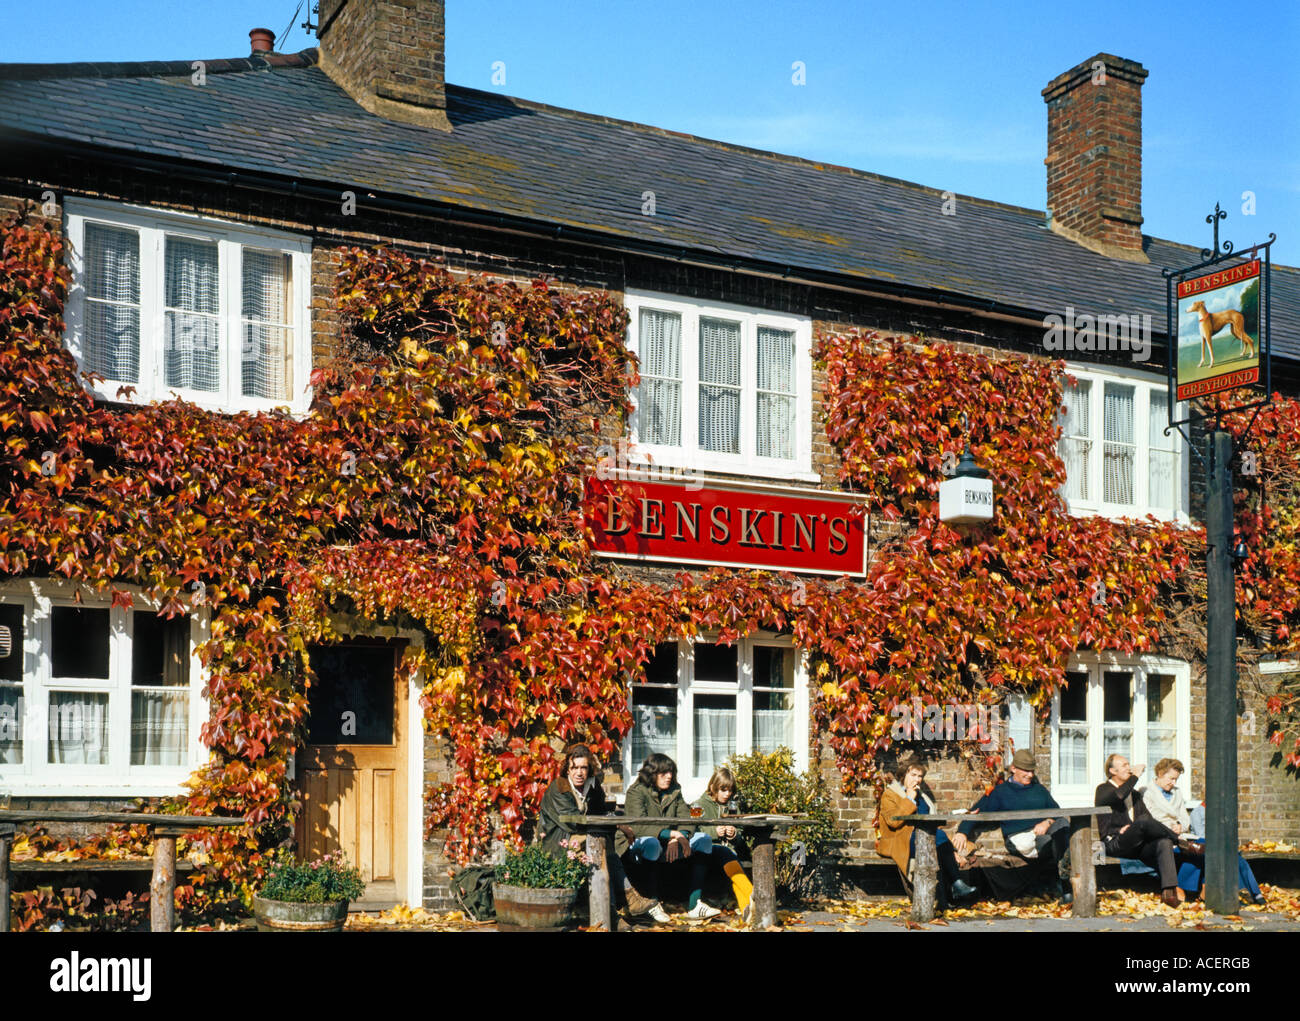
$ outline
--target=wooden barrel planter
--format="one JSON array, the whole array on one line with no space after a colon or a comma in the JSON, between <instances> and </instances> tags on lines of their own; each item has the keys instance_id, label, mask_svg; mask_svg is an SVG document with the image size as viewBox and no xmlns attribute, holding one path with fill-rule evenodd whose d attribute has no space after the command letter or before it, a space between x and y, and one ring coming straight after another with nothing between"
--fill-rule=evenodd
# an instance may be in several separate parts
<instances>
[{"instance_id":1,"label":"wooden barrel planter","mask_svg":"<svg viewBox=\"0 0 1300 1021\"><path fill-rule=\"evenodd\" d=\"M349 901L312 903L277 901L254 896L254 913L258 931L267 932L335 932L343 930L347 916Z\"/></svg>"},{"instance_id":2,"label":"wooden barrel planter","mask_svg":"<svg viewBox=\"0 0 1300 1021\"><path fill-rule=\"evenodd\" d=\"M583 922L579 915L579 888L526 888L493 883L493 897L498 929L504 931L536 931L559 932L574 928Z\"/></svg>"}]
</instances>

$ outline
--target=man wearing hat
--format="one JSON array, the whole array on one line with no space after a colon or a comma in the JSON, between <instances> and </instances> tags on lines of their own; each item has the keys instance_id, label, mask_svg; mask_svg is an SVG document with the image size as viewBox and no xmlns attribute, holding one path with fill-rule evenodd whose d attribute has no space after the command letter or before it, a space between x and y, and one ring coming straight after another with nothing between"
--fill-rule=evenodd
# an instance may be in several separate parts
<instances>
[{"instance_id":1,"label":"man wearing hat","mask_svg":"<svg viewBox=\"0 0 1300 1021\"><path fill-rule=\"evenodd\" d=\"M1069 845L1069 827L1067 818L1049 816L1036 823L1031 819L1003 821L1000 825L1008 851L1023 859L1043 861L1050 857L1055 859L1061 893L1060 902L1066 904L1073 900L1070 878ZM1015 751L1011 765L1011 776L978 801L971 812L1047 809L1059 810L1059 805L1035 777L1036 765L1033 754L1027 748ZM965 854L978 824L977 819L970 819L959 826L953 838L953 845L958 854Z\"/></svg>"}]
</instances>

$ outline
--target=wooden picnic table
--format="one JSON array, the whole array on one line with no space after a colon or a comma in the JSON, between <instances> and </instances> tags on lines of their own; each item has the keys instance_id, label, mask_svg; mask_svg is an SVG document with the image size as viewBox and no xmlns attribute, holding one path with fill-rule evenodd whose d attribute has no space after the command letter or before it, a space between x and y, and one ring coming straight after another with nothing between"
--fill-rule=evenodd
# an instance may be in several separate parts
<instances>
[{"instance_id":1,"label":"wooden picnic table","mask_svg":"<svg viewBox=\"0 0 1300 1021\"><path fill-rule=\"evenodd\" d=\"M760 930L777 924L775 885L775 830L812 823L805 815L729 815L714 819L693 818L565 814L558 817L561 823L573 830L587 835L587 852L596 864L589 887L590 923L608 931L616 931L613 909L615 898L610 882L609 861L613 855L614 830L622 826L652 824L671 829L729 826L753 835L753 903L750 926Z\"/></svg>"},{"instance_id":2,"label":"wooden picnic table","mask_svg":"<svg viewBox=\"0 0 1300 1021\"><path fill-rule=\"evenodd\" d=\"M937 830L945 823L975 821L980 824L1017 820L1069 819L1070 835L1071 882L1073 890L1072 916L1088 918L1096 916L1096 877L1091 844L1092 818L1111 813L1110 807L1087 806L1052 809L1036 809L978 812L923 813L894 817L895 821L904 821L915 826L915 868L913 884L912 919L918 921L931 921L936 915L936 895L938 887Z\"/></svg>"},{"instance_id":3,"label":"wooden picnic table","mask_svg":"<svg viewBox=\"0 0 1300 1021\"><path fill-rule=\"evenodd\" d=\"M148 826L154 845L150 891L150 911L151 931L173 931L175 918L176 837L203 828L246 825L245 817L190 816L141 813L0 810L0 932L8 932L10 927L10 852L16 823L60 822L101 822ZM121 859L92 859L75 864L84 866L86 871L131 871L140 869L139 860ZM68 871L69 863L47 863L58 871ZM14 863L25 866L33 863Z\"/></svg>"}]
</instances>

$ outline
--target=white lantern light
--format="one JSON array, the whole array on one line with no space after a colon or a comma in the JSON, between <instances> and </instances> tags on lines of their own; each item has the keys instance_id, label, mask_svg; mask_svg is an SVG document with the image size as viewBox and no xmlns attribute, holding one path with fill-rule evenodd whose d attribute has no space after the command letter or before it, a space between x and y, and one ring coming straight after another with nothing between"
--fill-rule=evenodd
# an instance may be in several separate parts
<instances>
[{"instance_id":1,"label":"white lantern light","mask_svg":"<svg viewBox=\"0 0 1300 1021\"><path fill-rule=\"evenodd\" d=\"M993 483L987 471L976 464L968 444L960 460L954 477L941 483L939 489L941 521L950 525L973 524L991 521L993 517Z\"/></svg>"}]
</instances>

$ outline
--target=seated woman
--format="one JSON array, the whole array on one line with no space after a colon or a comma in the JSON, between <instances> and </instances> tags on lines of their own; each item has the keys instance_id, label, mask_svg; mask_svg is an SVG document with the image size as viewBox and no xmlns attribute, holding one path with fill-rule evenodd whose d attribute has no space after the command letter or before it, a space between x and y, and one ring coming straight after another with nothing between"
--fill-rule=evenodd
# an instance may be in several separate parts
<instances>
[{"instance_id":1,"label":"seated woman","mask_svg":"<svg viewBox=\"0 0 1300 1021\"><path fill-rule=\"evenodd\" d=\"M601 815L611 810L602 787L599 774L593 767L597 760L585 744L574 744L567 749L564 760L564 773L547 788L540 804L539 827L543 847L553 855L564 858L566 851L561 842L573 836L575 832L559 820L562 815ZM616 856L609 863L611 882L616 895L621 890L629 913L633 916L649 914L659 907L657 902L643 896L632 886L619 860Z\"/></svg>"},{"instance_id":2,"label":"seated woman","mask_svg":"<svg viewBox=\"0 0 1300 1021\"><path fill-rule=\"evenodd\" d=\"M724 824L713 826L702 825L700 829L714 840L712 856L715 863L730 880L739 910L745 922L749 922L753 887L740 865L733 841L739 836L736 827ZM696 802L695 807L700 810L704 819L720 819L726 814L738 791L734 774L724 766L714 770L704 795Z\"/></svg>"},{"instance_id":3,"label":"seated woman","mask_svg":"<svg viewBox=\"0 0 1300 1021\"><path fill-rule=\"evenodd\" d=\"M1157 763L1155 781L1144 790L1143 799L1150 814L1180 836L1203 842L1200 834L1193 834L1191 814L1176 783L1185 769L1178 759L1163 759ZM1196 894L1203 885L1204 858L1193 855L1190 860L1184 859L1179 866L1178 883L1181 892ZM1240 887L1246 891L1253 902L1259 904L1265 903L1265 899L1246 859L1239 853L1238 860Z\"/></svg>"},{"instance_id":4,"label":"seated woman","mask_svg":"<svg viewBox=\"0 0 1300 1021\"><path fill-rule=\"evenodd\" d=\"M902 780L894 779L883 792L878 811L878 839L876 847L878 853L895 861L904 877L909 877L909 864L915 853L914 827L893 817L914 814L929 814L935 811L935 802L920 789L926 772L925 766L915 757L899 763ZM977 893L976 888L962 880L954 848L946 833L940 830L936 835L939 866L945 881L949 884L952 900L964 898Z\"/></svg>"},{"instance_id":5,"label":"seated woman","mask_svg":"<svg viewBox=\"0 0 1300 1021\"><path fill-rule=\"evenodd\" d=\"M616 853L626 857L631 868L647 877L642 886L653 900L657 898L658 872L661 862L689 861L691 868L691 891L687 915L696 918L710 918L721 912L701 899L704 881L711 860L712 840L708 834L700 832L691 824L691 814L676 778L677 768L672 759L660 753L654 753L647 758L626 795L624 808L626 817L669 817L682 820L682 825L660 828L651 824L627 825L616 831ZM669 922L671 917L657 904L647 913L659 923Z\"/></svg>"}]
</instances>

